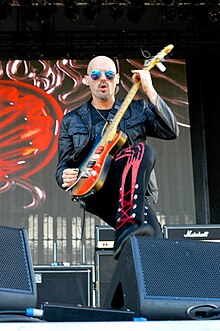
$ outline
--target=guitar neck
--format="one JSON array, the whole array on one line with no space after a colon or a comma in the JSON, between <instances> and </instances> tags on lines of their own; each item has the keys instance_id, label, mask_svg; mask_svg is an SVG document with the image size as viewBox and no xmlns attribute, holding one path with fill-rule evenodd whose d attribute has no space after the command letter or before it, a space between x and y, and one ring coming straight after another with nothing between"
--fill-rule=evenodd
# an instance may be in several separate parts
<instances>
[{"instance_id":1,"label":"guitar neck","mask_svg":"<svg viewBox=\"0 0 220 331\"><path fill-rule=\"evenodd\" d=\"M123 101L121 105L114 118L113 123L114 121L114 127L115 125L116 129L120 121L130 104L138 90L140 86L140 82L137 82L133 84L127 95Z\"/></svg>"},{"instance_id":2,"label":"guitar neck","mask_svg":"<svg viewBox=\"0 0 220 331\"><path fill-rule=\"evenodd\" d=\"M120 107L114 117L112 121L106 126L104 135L103 136L101 142L102 143L104 144L107 141L111 141L117 131L117 128L122 118L128 107L138 90L140 85L140 82L136 82L138 83L134 83L127 95L123 101Z\"/></svg>"}]
</instances>

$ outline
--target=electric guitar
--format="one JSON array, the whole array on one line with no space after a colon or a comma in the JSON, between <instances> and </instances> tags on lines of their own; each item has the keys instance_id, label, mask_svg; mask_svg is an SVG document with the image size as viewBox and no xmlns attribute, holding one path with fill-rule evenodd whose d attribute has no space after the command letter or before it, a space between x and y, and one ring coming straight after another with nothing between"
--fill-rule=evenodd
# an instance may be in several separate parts
<instances>
[{"instance_id":1,"label":"electric guitar","mask_svg":"<svg viewBox=\"0 0 220 331\"><path fill-rule=\"evenodd\" d=\"M112 160L117 153L125 143L127 138L126 134L117 130L120 121L138 90L140 85L140 81L133 84L127 95L121 105L116 114L111 122L107 122L101 134L96 139L91 151L79 167L79 174L76 182L65 191L70 191L73 198L76 198L92 194L100 190L104 183ZM168 53L175 47L171 44L163 49L155 56L145 60L143 70L147 70L150 71L155 65L159 64Z\"/></svg>"}]
</instances>

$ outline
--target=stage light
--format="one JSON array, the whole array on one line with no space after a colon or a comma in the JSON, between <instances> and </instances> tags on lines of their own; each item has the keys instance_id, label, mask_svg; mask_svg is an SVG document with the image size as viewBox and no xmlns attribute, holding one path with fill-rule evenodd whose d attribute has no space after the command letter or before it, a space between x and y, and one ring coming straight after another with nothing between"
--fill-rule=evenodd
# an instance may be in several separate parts
<instances>
[{"instance_id":1,"label":"stage light","mask_svg":"<svg viewBox=\"0 0 220 331\"><path fill-rule=\"evenodd\" d=\"M138 9L142 9L144 6L144 0L130 0L129 3L131 7Z\"/></svg>"},{"instance_id":2,"label":"stage light","mask_svg":"<svg viewBox=\"0 0 220 331\"><path fill-rule=\"evenodd\" d=\"M215 5L220 4L220 1L218 0L208 0L205 2L209 5Z\"/></svg>"},{"instance_id":3,"label":"stage light","mask_svg":"<svg viewBox=\"0 0 220 331\"><path fill-rule=\"evenodd\" d=\"M208 13L208 17L209 21L216 23L216 22L220 22L220 7L218 6L213 7L209 8Z\"/></svg>"},{"instance_id":4,"label":"stage light","mask_svg":"<svg viewBox=\"0 0 220 331\"><path fill-rule=\"evenodd\" d=\"M66 5L64 8L65 15L69 20L73 21L75 21L79 20L80 14L80 10L78 6L74 3L72 5L67 7Z\"/></svg>"},{"instance_id":5,"label":"stage light","mask_svg":"<svg viewBox=\"0 0 220 331\"><path fill-rule=\"evenodd\" d=\"M113 5L112 3L109 7L109 12L112 18L116 20L120 20L122 18L123 14L123 10L121 6L119 4L115 3Z\"/></svg>"},{"instance_id":6,"label":"stage light","mask_svg":"<svg viewBox=\"0 0 220 331\"><path fill-rule=\"evenodd\" d=\"M86 6L85 7L83 13L85 17L92 20L98 18L101 12L101 0L95 1L90 0Z\"/></svg>"},{"instance_id":7,"label":"stage light","mask_svg":"<svg viewBox=\"0 0 220 331\"><path fill-rule=\"evenodd\" d=\"M144 15L145 11L144 1L140 0L130 0L127 12L127 16L128 20L135 23L140 21L141 17Z\"/></svg>"},{"instance_id":8,"label":"stage light","mask_svg":"<svg viewBox=\"0 0 220 331\"><path fill-rule=\"evenodd\" d=\"M175 0L162 0L160 1L162 5L169 6L174 5L175 4Z\"/></svg>"},{"instance_id":9,"label":"stage light","mask_svg":"<svg viewBox=\"0 0 220 331\"><path fill-rule=\"evenodd\" d=\"M161 16L165 22L169 23L173 23L177 20L178 16L178 12L176 8L174 7L168 7L164 9L163 8Z\"/></svg>"},{"instance_id":10,"label":"stage light","mask_svg":"<svg viewBox=\"0 0 220 331\"><path fill-rule=\"evenodd\" d=\"M129 7L127 12L127 16L128 20L134 23L136 23L140 21L142 16L144 12L145 11L142 11L139 9L131 7Z\"/></svg>"},{"instance_id":11,"label":"stage light","mask_svg":"<svg viewBox=\"0 0 220 331\"><path fill-rule=\"evenodd\" d=\"M178 10L178 16L179 20L183 21L183 22L187 23L191 21L193 17L191 8L187 7L180 7Z\"/></svg>"}]
</instances>

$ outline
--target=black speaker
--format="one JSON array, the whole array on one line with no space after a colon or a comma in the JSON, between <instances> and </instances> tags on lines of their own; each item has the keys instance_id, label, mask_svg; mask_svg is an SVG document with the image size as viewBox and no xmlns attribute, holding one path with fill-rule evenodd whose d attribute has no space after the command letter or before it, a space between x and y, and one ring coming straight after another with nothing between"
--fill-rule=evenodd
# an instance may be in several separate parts
<instances>
[{"instance_id":1,"label":"black speaker","mask_svg":"<svg viewBox=\"0 0 220 331\"><path fill-rule=\"evenodd\" d=\"M22 310L29 307L36 307L37 301L37 295L35 279L32 262L32 259L28 242L27 233L25 229L23 229L0 226L0 309L17 310Z\"/></svg>"},{"instance_id":2,"label":"black speaker","mask_svg":"<svg viewBox=\"0 0 220 331\"><path fill-rule=\"evenodd\" d=\"M40 308L42 303L48 302L52 303L63 304L74 304L86 306L94 306L94 265L77 265L68 267L64 266L34 266L34 270L36 279L37 287L37 307Z\"/></svg>"},{"instance_id":3,"label":"black speaker","mask_svg":"<svg viewBox=\"0 0 220 331\"><path fill-rule=\"evenodd\" d=\"M187 240L176 240L160 238L142 237L131 236L125 244L122 250L110 285L110 289L104 305L106 308L123 309L129 309L135 312L135 316L140 317L144 317L150 320L182 320L193 318L193 314L202 314L206 311L206 307L210 305L214 308L220 306L220 247L219 243Z\"/></svg>"},{"instance_id":4,"label":"black speaker","mask_svg":"<svg viewBox=\"0 0 220 331\"><path fill-rule=\"evenodd\" d=\"M77 305L76 306L68 305L63 305L51 304L45 303L43 307L44 312L43 317L44 320L50 322L75 321L81 322L108 321L133 321L134 316L134 312L110 309L103 309L96 307L85 307Z\"/></svg>"},{"instance_id":5,"label":"black speaker","mask_svg":"<svg viewBox=\"0 0 220 331\"><path fill-rule=\"evenodd\" d=\"M95 252L95 276L96 284L95 288L96 292L96 306L99 307L103 307L107 293L108 293L111 281L116 265L117 262L114 258L114 251L112 250L100 250Z\"/></svg>"}]
</instances>

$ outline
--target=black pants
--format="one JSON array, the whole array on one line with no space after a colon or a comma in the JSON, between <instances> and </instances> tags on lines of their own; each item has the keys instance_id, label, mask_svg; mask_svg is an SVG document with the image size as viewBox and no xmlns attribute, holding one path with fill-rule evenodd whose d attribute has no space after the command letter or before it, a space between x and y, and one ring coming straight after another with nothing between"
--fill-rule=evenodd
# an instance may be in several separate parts
<instances>
[{"instance_id":1,"label":"black pants","mask_svg":"<svg viewBox=\"0 0 220 331\"><path fill-rule=\"evenodd\" d=\"M116 155L111 164L107 177L103 186L98 192L85 198L84 197L85 206L85 210L93 214L98 216L102 219L109 225L117 230L123 227L127 222L140 224L147 223L151 224L154 229L155 235L157 237L161 237L162 235L161 229L155 213L146 195L147 187L151 173L155 163L156 158L154 149L142 141L122 150Z\"/></svg>"}]
</instances>

